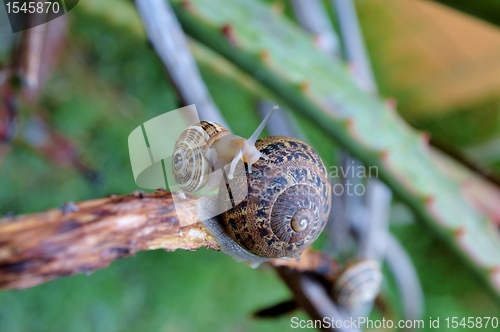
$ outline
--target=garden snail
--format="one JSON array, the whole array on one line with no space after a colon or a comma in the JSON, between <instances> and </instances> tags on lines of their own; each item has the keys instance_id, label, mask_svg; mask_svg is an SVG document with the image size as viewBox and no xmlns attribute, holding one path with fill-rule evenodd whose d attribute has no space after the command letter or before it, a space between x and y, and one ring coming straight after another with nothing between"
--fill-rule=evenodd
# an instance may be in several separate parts
<instances>
[{"instance_id":1,"label":"garden snail","mask_svg":"<svg viewBox=\"0 0 500 332\"><path fill-rule=\"evenodd\" d=\"M255 146L255 142L272 114L279 107L275 106L266 116L258 127L249 139L245 139L230 132L222 126L216 123L209 121L202 121L189 127L183 131L175 143L172 161L172 167L176 182L182 190L190 193L195 192L201 189L208 191L215 189L219 184L221 179L214 171L230 163L229 179L232 179L234 174L237 163L241 158L248 166L248 173L252 171L251 165L261 158L267 159L268 157L257 150Z\"/></svg>"},{"instance_id":2,"label":"garden snail","mask_svg":"<svg viewBox=\"0 0 500 332\"><path fill-rule=\"evenodd\" d=\"M198 211L219 211L223 214L201 221L220 245L221 249L236 259L256 265L273 258L297 258L301 252L315 241L325 226L331 205L331 189L326 168L318 154L308 144L293 138L277 136L256 140L277 106L267 115L251 137L247 140L232 134L223 127L213 122L204 121L186 128L175 143L172 165L175 178L181 189L189 193L212 190L219 186L219 195L205 196L198 199ZM226 182L213 171L230 165ZM242 159L247 165L247 170L235 167ZM240 200L236 200L240 190L243 195Z\"/></svg>"},{"instance_id":3,"label":"garden snail","mask_svg":"<svg viewBox=\"0 0 500 332\"><path fill-rule=\"evenodd\" d=\"M269 158L257 160L253 165L253 171L245 176L236 176L229 188L248 188L248 193L243 201L219 216L202 222L221 246L221 250L231 255L236 259L257 265L273 258L296 258L310 245L315 241L325 226L331 205L331 190L326 168L318 154L307 144L297 139L279 136L261 138L254 146ZM220 204L226 205L233 195L220 198ZM228 184L221 182L221 187Z\"/></svg>"},{"instance_id":4,"label":"garden snail","mask_svg":"<svg viewBox=\"0 0 500 332\"><path fill-rule=\"evenodd\" d=\"M341 272L334 283L333 288L333 295L338 304L350 309L358 308L359 307L374 300L379 293L382 280L382 274L380 266L378 262L370 259L363 259L347 264Z\"/></svg>"}]
</instances>

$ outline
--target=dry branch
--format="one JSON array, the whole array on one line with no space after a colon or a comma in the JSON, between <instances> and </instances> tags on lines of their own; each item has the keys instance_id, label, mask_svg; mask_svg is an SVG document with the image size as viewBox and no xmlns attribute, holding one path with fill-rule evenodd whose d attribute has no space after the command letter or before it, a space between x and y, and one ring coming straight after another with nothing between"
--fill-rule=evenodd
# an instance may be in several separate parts
<instances>
[{"instance_id":1,"label":"dry branch","mask_svg":"<svg viewBox=\"0 0 500 332\"><path fill-rule=\"evenodd\" d=\"M137 252L145 250L163 249L169 251L180 249L193 250L203 247L219 250L219 245L199 221L194 199L176 200L175 209L171 193L158 189L155 193L145 194L141 192L76 203L67 203L59 208L39 213L5 218L0 220L0 289L21 289L31 287L59 277L80 273L88 273L107 266L113 261L120 258L133 255ZM292 270L314 272L331 281L338 270L338 265L330 258L319 252L309 250L301 256L300 261L273 260L271 264L278 266L287 266ZM190 225L181 227L178 219L195 221Z\"/></svg>"},{"instance_id":2,"label":"dry branch","mask_svg":"<svg viewBox=\"0 0 500 332\"><path fill-rule=\"evenodd\" d=\"M189 199L177 204L175 210L170 192L159 190L154 193L146 194L139 192L129 195L117 196L78 203L68 203L57 209L35 214L0 219L0 289L31 287L58 277L79 273L85 273L108 266L112 261L125 256L129 256L143 250L164 249L170 251L178 249L195 250L201 247L219 249L217 244L199 222L182 228L178 223L179 217L185 220L198 220L193 201Z\"/></svg>"}]
</instances>

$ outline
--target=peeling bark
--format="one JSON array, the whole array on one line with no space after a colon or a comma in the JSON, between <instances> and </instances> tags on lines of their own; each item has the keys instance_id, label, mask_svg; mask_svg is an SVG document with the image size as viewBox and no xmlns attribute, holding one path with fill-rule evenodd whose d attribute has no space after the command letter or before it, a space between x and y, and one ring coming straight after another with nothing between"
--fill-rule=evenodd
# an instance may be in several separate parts
<instances>
[{"instance_id":1,"label":"peeling bark","mask_svg":"<svg viewBox=\"0 0 500 332\"><path fill-rule=\"evenodd\" d=\"M146 250L163 249L171 252L178 249L193 250L203 247L216 250L220 249L216 241L202 225L196 212L196 201L192 199L176 202L175 209L170 191L159 190L146 194L141 192L75 203L67 203L58 208L43 212L0 219L0 289L22 289L32 287L59 277L81 273L87 273L106 267L113 261ZM337 263L322 253L307 249L301 256L300 260L282 260L276 259L270 262L273 266L287 266L290 270L314 272L331 281L338 270ZM198 221L188 226L180 227L179 219Z\"/></svg>"},{"instance_id":2,"label":"peeling bark","mask_svg":"<svg viewBox=\"0 0 500 332\"><path fill-rule=\"evenodd\" d=\"M179 217L185 220L198 220L195 208L194 200L184 200L175 210L170 192L159 190L154 193L146 194L139 192L129 195L117 196L78 203L67 203L59 208L39 213L5 218L0 220L0 289L19 289L31 287L58 277L79 273L87 273L107 266L113 261L122 257L134 255L137 251L159 249L173 251L177 249L194 250L203 247L218 250L219 247L214 238L198 223L181 228L178 221Z\"/></svg>"}]
</instances>

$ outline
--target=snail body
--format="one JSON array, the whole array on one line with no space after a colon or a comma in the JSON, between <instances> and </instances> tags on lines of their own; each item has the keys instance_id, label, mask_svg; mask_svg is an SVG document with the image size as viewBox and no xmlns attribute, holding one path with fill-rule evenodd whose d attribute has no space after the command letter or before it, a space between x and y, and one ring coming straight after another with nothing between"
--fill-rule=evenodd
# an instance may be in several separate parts
<instances>
[{"instance_id":1,"label":"snail body","mask_svg":"<svg viewBox=\"0 0 500 332\"><path fill-rule=\"evenodd\" d=\"M226 243L233 248L235 243L245 251L254 256L269 260L273 258L296 258L310 245L315 241L325 226L331 207L331 190L326 168L318 154L307 144L297 139L279 136L273 136L258 140L255 145L260 152L266 155L269 159L259 159L253 165L253 171L245 176L237 176L227 188L233 195L226 195L226 201L221 198L221 204L228 204L227 200L234 196L234 188L248 189L248 194L241 202L218 217L220 226L216 240ZM245 258L240 260L251 261L255 260Z\"/></svg>"},{"instance_id":2,"label":"snail body","mask_svg":"<svg viewBox=\"0 0 500 332\"><path fill-rule=\"evenodd\" d=\"M363 259L347 264L341 272L334 283L333 288L333 295L339 305L352 309L357 308L374 300L379 293L381 284L383 278L380 266L378 262L370 259Z\"/></svg>"},{"instance_id":3,"label":"snail body","mask_svg":"<svg viewBox=\"0 0 500 332\"><path fill-rule=\"evenodd\" d=\"M275 106L267 115L253 134L249 139L245 139L239 136L233 134L221 125L210 121L204 121L191 125L183 131L175 143L172 163L172 167L176 182L182 190L191 193L195 192L201 189L209 191L214 189L219 185L221 178L212 172L230 163L229 179L233 178L238 161L243 160L248 166L249 173L251 173L251 165L261 158L267 159L267 156L258 151L255 146L255 142L262 131L273 112L277 107Z\"/></svg>"}]
</instances>

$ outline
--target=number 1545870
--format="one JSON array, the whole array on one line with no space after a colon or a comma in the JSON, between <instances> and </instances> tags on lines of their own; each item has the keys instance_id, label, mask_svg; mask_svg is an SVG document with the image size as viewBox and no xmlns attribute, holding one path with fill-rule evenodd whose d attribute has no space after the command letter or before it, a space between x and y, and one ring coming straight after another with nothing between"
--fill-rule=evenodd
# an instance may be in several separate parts
<instances>
[{"instance_id":1,"label":"number 1545870","mask_svg":"<svg viewBox=\"0 0 500 332\"><path fill-rule=\"evenodd\" d=\"M6 2L7 14L14 13L12 14L22 13L29 13L33 14L36 13L40 14L45 13L59 13L60 9L60 6L58 2L20 2L11 1Z\"/></svg>"}]
</instances>

